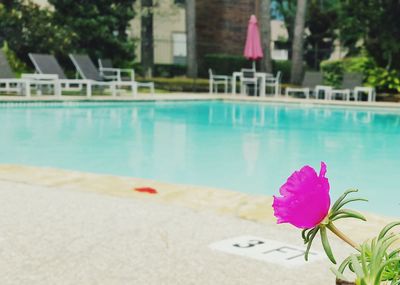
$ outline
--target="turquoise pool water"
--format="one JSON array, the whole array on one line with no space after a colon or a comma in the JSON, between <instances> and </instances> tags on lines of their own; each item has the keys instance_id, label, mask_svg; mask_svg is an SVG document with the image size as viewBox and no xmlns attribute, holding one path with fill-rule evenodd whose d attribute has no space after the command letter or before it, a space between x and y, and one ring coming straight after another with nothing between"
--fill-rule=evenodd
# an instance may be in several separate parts
<instances>
[{"instance_id":1,"label":"turquoise pool water","mask_svg":"<svg viewBox=\"0 0 400 285\"><path fill-rule=\"evenodd\" d=\"M400 112L382 110L271 104L235 103L212 101L199 102L180 102L49 104L0 104L0 163L13 163L55 167L92 172L156 179L161 181L218 187L247 193L271 195L277 193L279 187L293 171L306 164L318 167L321 160L327 162L332 194L336 197L349 187L356 187L372 202L359 208L394 216L400 216L400 186L397 179L400 175Z\"/></svg>"}]
</instances>

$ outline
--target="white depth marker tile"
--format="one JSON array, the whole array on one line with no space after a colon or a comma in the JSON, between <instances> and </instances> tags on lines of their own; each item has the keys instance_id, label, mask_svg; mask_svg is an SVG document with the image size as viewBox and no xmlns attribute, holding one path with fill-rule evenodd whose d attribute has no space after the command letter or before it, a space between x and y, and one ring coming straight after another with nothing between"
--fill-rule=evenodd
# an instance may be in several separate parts
<instances>
[{"instance_id":1,"label":"white depth marker tile","mask_svg":"<svg viewBox=\"0 0 400 285\"><path fill-rule=\"evenodd\" d=\"M269 240L252 236L241 236L230 239L219 241L208 246L212 249L255 259L266 262L282 265L288 267L292 267L304 265L311 262L322 260L326 258L322 252L310 251L308 261L305 261L304 256L306 247L299 247L273 240Z\"/></svg>"}]
</instances>

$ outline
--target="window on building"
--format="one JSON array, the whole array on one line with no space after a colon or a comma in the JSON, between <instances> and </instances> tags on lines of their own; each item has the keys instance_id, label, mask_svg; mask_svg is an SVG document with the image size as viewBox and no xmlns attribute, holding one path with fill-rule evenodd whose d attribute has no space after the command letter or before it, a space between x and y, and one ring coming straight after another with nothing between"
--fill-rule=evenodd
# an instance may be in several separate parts
<instances>
[{"instance_id":1,"label":"window on building","mask_svg":"<svg viewBox=\"0 0 400 285\"><path fill-rule=\"evenodd\" d=\"M173 60L174 64L180 64L185 65L186 63L187 54L186 37L186 33L173 33L172 35L173 55Z\"/></svg>"}]
</instances>

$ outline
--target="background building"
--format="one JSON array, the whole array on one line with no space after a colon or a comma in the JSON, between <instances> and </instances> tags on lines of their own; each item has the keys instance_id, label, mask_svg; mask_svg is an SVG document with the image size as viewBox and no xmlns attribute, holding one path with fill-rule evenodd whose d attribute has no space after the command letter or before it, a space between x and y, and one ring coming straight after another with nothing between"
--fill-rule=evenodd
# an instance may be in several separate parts
<instances>
[{"instance_id":1,"label":"background building","mask_svg":"<svg viewBox=\"0 0 400 285\"><path fill-rule=\"evenodd\" d=\"M197 17L196 22L198 57L200 61L206 54L215 53L234 55L242 55L245 41L248 21L251 14L257 14L258 8L258 0L238 0L234 1L218 0L202 0L196 2L196 9ZM156 2L153 19L154 23L154 60L156 64L185 64L187 55L186 40L185 8L184 0L165 0ZM283 21L277 20L271 20L271 48L272 58L276 60L288 60L288 53L287 49L281 47L278 43L286 40L288 35ZM138 41L136 47L135 53L139 62L141 58L140 41L141 32L140 1L136 1L135 8L137 15L132 21L131 28L127 31L130 36ZM32 0L37 4L45 6L48 4L47 0Z\"/></svg>"},{"instance_id":2,"label":"background building","mask_svg":"<svg viewBox=\"0 0 400 285\"><path fill-rule=\"evenodd\" d=\"M159 4L155 7L153 19L154 25L154 61L158 64L186 64L186 41L185 8L181 0L164 0L157 3ZM138 13L132 22L132 28L129 32L132 37L140 41L141 28L140 11L140 2L138 0L136 10ZM140 62L140 44L137 45L136 54Z\"/></svg>"}]
</instances>

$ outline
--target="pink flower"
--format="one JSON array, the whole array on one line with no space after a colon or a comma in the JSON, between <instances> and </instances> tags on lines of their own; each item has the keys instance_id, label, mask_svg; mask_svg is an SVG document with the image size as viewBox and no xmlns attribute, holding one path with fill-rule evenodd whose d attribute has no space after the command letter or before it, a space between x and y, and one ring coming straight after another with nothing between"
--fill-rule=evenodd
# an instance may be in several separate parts
<instances>
[{"instance_id":1,"label":"pink flower","mask_svg":"<svg viewBox=\"0 0 400 285\"><path fill-rule=\"evenodd\" d=\"M299 228L305 229L312 228L319 224L327 215L330 207L330 199L329 192L330 186L327 178L325 178L326 170L326 164L321 161L321 169L318 177L315 170L309 166L305 166L299 171L294 172L281 187L279 192L282 197L278 197L274 196L273 208L275 217L277 217L279 223L289 223Z\"/></svg>"}]
</instances>

